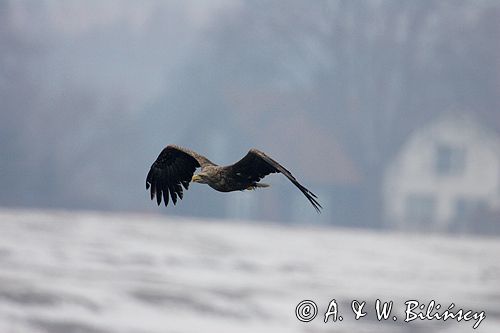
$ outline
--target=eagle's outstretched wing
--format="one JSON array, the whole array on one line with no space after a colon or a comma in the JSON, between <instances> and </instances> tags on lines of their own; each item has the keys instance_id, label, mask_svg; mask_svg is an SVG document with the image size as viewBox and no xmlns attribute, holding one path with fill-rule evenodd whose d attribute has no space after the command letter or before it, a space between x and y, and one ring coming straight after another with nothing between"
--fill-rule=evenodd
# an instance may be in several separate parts
<instances>
[{"instance_id":1,"label":"eagle's outstretched wing","mask_svg":"<svg viewBox=\"0 0 500 333\"><path fill-rule=\"evenodd\" d=\"M193 175L196 168L214 164L205 157L187 149L174 145L169 145L163 149L156 160L152 165L150 170L147 175L146 182L146 189L151 188L151 201L156 197L157 204L160 205L162 198L166 207L169 200L169 194L175 206L178 197L183 199L183 191L182 186L187 190Z\"/></svg>"},{"instance_id":2,"label":"eagle's outstretched wing","mask_svg":"<svg viewBox=\"0 0 500 333\"><path fill-rule=\"evenodd\" d=\"M322 207L317 200L317 196L302 185L297 180L288 170L276 161L264 153L256 149L250 149L250 151L239 161L228 167L233 177L242 177L251 181L258 182L267 175L274 173L281 173L287 177L307 198L319 213Z\"/></svg>"}]
</instances>

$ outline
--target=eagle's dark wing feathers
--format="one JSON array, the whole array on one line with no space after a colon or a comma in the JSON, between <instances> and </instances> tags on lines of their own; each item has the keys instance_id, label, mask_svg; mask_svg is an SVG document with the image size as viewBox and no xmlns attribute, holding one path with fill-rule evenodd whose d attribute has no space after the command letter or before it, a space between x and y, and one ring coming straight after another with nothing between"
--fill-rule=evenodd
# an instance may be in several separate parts
<instances>
[{"instance_id":1,"label":"eagle's dark wing feathers","mask_svg":"<svg viewBox=\"0 0 500 333\"><path fill-rule=\"evenodd\" d=\"M302 185L297 180L286 168L263 152L256 149L250 149L250 151L239 161L229 167L234 177L242 177L253 182L257 182L266 176L272 173L281 173L287 177L307 198L319 213L322 207L317 200L317 196Z\"/></svg>"},{"instance_id":2,"label":"eagle's dark wing feathers","mask_svg":"<svg viewBox=\"0 0 500 333\"><path fill-rule=\"evenodd\" d=\"M174 145L170 145L163 149L156 160L152 165L146 179L146 189L151 188L151 197L152 201L156 197L157 204L160 205L162 198L166 207L169 201L169 193L174 205L177 203L177 197L183 199L183 191L182 186L187 190L192 177L196 168L211 164L214 164L204 157L190 150Z\"/></svg>"}]
</instances>

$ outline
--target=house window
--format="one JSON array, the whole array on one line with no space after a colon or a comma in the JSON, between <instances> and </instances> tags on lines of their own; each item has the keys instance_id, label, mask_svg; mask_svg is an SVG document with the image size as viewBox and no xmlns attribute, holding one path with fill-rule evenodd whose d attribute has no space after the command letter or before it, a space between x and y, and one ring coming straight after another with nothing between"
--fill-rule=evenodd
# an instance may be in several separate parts
<instances>
[{"instance_id":1,"label":"house window","mask_svg":"<svg viewBox=\"0 0 500 333\"><path fill-rule=\"evenodd\" d=\"M454 211L455 214L454 219L461 221L465 221L469 220L475 216L479 212L484 211L488 209L486 202L478 199L466 198L460 197L455 200Z\"/></svg>"},{"instance_id":2,"label":"house window","mask_svg":"<svg viewBox=\"0 0 500 333\"><path fill-rule=\"evenodd\" d=\"M436 174L440 176L459 175L463 174L465 167L465 149L463 148L445 144L440 144L436 147L435 160L435 170Z\"/></svg>"},{"instance_id":3,"label":"house window","mask_svg":"<svg viewBox=\"0 0 500 333\"><path fill-rule=\"evenodd\" d=\"M405 213L407 222L411 224L430 225L434 220L435 216L436 204L436 200L434 196L430 194L409 194L406 198Z\"/></svg>"}]
</instances>

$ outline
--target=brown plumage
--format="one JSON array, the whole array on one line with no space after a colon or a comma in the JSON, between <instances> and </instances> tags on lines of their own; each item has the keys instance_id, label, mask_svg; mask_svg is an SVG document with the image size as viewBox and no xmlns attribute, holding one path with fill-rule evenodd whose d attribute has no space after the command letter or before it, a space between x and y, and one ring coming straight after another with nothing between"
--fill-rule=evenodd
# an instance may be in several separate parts
<instances>
[{"instance_id":1,"label":"brown plumage","mask_svg":"<svg viewBox=\"0 0 500 333\"><path fill-rule=\"evenodd\" d=\"M169 201L169 195L175 206L178 198L183 199L183 188L187 190L191 181L206 184L218 191L227 192L265 187L269 185L258 182L263 178L272 173L282 173L302 192L311 203L318 213L321 207L314 194L298 182L290 172L280 164L264 153L256 149L252 149L239 161L234 164L226 166L219 166L209 160L205 157L191 150L174 145L168 145L160 154L151 167L146 180L146 189L151 188L151 200L155 198L159 206L163 198L166 207ZM195 170L201 166L201 172L194 175Z\"/></svg>"}]
</instances>

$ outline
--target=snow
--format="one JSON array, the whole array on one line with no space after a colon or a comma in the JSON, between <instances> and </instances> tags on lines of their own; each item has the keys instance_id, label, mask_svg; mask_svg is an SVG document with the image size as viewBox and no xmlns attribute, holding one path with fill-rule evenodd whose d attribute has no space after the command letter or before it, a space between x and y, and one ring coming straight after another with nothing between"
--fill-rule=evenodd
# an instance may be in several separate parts
<instances>
[{"instance_id":1,"label":"snow","mask_svg":"<svg viewBox=\"0 0 500 333\"><path fill-rule=\"evenodd\" d=\"M198 220L164 216L87 212L1 210L0 215L0 332L100 333L119 332L327 332L471 332L474 320L468 322L416 320L410 323L404 323L404 301L414 299L426 304L433 299L445 308L451 303L464 310L485 311L486 319L479 325L478 332L497 332L500 325L500 243L499 239L435 235L418 235L333 228L317 228L237 221ZM304 299L315 300L319 309L318 317L308 323L297 321L294 308ZM376 299L394 302L394 313L399 320L377 321L373 310ZM323 316L331 299L336 299L343 321L323 323ZM367 316L356 321L350 307L351 300L366 301Z\"/></svg>"}]
</instances>

